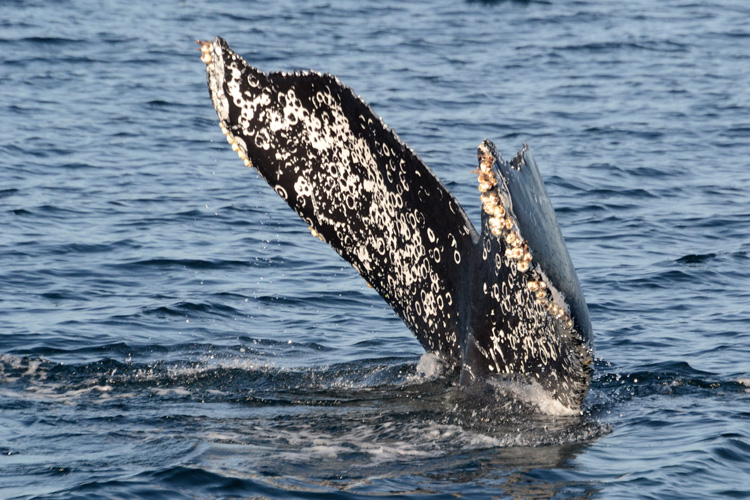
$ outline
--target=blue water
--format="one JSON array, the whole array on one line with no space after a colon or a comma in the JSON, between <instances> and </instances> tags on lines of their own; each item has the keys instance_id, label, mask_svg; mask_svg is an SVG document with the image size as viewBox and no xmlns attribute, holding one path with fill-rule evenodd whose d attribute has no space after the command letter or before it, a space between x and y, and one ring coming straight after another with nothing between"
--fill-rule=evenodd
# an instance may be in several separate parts
<instances>
[{"instance_id":1,"label":"blue water","mask_svg":"<svg viewBox=\"0 0 750 500\"><path fill-rule=\"evenodd\" d=\"M750 6L743 0L588 1L344 2L86 2L0 2L0 497L9 499L464 498L750 498L750 72ZM333 73L357 91L442 179L477 225L480 207L474 175L476 147L486 136L509 158L527 141L539 164L589 304L597 354L595 377L583 416L533 415L518 409L457 404L453 380L433 370L417 341L377 295L333 251L310 236L308 229L226 144L210 102L195 40L218 35L265 71L310 68Z\"/></svg>"}]
</instances>

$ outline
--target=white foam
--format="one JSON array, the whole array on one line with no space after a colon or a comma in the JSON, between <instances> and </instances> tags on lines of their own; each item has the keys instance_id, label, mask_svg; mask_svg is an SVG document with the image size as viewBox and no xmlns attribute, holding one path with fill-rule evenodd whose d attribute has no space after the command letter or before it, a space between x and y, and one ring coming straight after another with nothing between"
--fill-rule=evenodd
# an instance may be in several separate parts
<instances>
[{"instance_id":1,"label":"white foam","mask_svg":"<svg viewBox=\"0 0 750 500\"><path fill-rule=\"evenodd\" d=\"M421 356L420 360L416 368L416 378L428 380L433 380L439 377L444 373L445 365L443 362L436 354L427 352Z\"/></svg>"},{"instance_id":2,"label":"white foam","mask_svg":"<svg viewBox=\"0 0 750 500\"><path fill-rule=\"evenodd\" d=\"M52 384L50 385L36 385L25 388L23 392L8 390L2 390L0 393L6 396L32 401L58 402L67 405L75 404L77 400L85 396L91 396L92 394L98 396L91 402L98 403L109 401L112 397L110 393L114 390L111 385L93 385L77 389L68 389L60 384ZM118 395L118 399L128 397L128 395Z\"/></svg>"},{"instance_id":3,"label":"white foam","mask_svg":"<svg viewBox=\"0 0 750 500\"><path fill-rule=\"evenodd\" d=\"M132 376L133 379L140 381L156 381L166 377L174 379L186 378L200 375L212 372L218 369L235 369L248 372L273 370L275 367L274 363L264 362L258 362L244 358L217 359L213 355L209 355L196 362L188 364L178 363L168 366L163 369L156 369L151 366L136 370Z\"/></svg>"},{"instance_id":4,"label":"white foam","mask_svg":"<svg viewBox=\"0 0 750 500\"><path fill-rule=\"evenodd\" d=\"M317 430L311 427L305 430L298 430L294 432L288 432L277 429L265 429L272 435L272 439L277 442L281 441L288 445L290 449L280 454L287 461L297 463L306 463L312 460L340 460L353 453L366 454L369 458L366 465L371 466L405 458L426 458L434 455L438 452L433 439L424 440L427 435L424 429L420 429L416 436L406 436L402 439L385 438L379 437L377 428L363 425L353 428L342 434L336 434Z\"/></svg>"},{"instance_id":5,"label":"white foam","mask_svg":"<svg viewBox=\"0 0 750 500\"><path fill-rule=\"evenodd\" d=\"M157 387L151 389L154 393L160 396L167 396L171 395L182 396L188 396L192 393L184 387L166 388L161 388Z\"/></svg>"},{"instance_id":6,"label":"white foam","mask_svg":"<svg viewBox=\"0 0 750 500\"><path fill-rule=\"evenodd\" d=\"M580 414L581 410L574 410L566 406L556 399L548 392L536 381L532 381L529 383L494 379L490 382L497 387L511 392L523 402L534 405L541 412L547 415L556 416L567 416Z\"/></svg>"},{"instance_id":7,"label":"white foam","mask_svg":"<svg viewBox=\"0 0 750 500\"><path fill-rule=\"evenodd\" d=\"M528 444L524 435L512 432L494 436L465 429L455 424L447 424L428 420L416 422L389 423L390 432L383 434L383 426L359 425L342 432L320 430L315 428L315 424L305 425L294 430L281 429L274 426L260 425L254 426L252 431L255 439L268 444L264 449L273 450L275 459L281 459L288 463L301 464L312 464L323 467L339 467L342 460L349 460L352 455L365 455L356 459L359 467L373 467L386 463L417 460L443 456L448 449L463 450L502 448ZM236 437L223 433L214 432L205 437L210 441L227 443L242 442L248 439L243 435Z\"/></svg>"}]
</instances>

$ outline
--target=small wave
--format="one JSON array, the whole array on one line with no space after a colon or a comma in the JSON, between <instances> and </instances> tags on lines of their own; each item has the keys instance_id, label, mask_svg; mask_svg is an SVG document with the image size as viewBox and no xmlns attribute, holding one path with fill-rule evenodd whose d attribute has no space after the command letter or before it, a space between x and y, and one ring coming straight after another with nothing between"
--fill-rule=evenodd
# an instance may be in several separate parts
<instances>
[{"instance_id":1,"label":"small wave","mask_svg":"<svg viewBox=\"0 0 750 500\"><path fill-rule=\"evenodd\" d=\"M674 361L646 365L627 373L613 371L611 367L599 367L592 386L593 411L597 412L602 408L636 399L667 395L673 396L714 397L724 394L750 391L750 378L723 378L714 373L699 370L692 367L689 363L682 361Z\"/></svg>"},{"instance_id":2,"label":"small wave","mask_svg":"<svg viewBox=\"0 0 750 500\"><path fill-rule=\"evenodd\" d=\"M686 255L676 260L677 263L682 264L691 265L698 264L702 264L707 262L717 257L717 253L709 253L705 254L692 254Z\"/></svg>"},{"instance_id":3,"label":"small wave","mask_svg":"<svg viewBox=\"0 0 750 500\"><path fill-rule=\"evenodd\" d=\"M82 43L85 41L81 39L75 39L63 37L39 36L33 36L29 37L25 37L18 40L18 43L28 43L38 45L50 45L57 46Z\"/></svg>"},{"instance_id":4,"label":"small wave","mask_svg":"<svg viewBox=\"0 0 750 500\"><path fill-rule=\"evenodd\" d=\"M172 316L185 317L190 314L201 313L206 315L227 316L233 317L239 315L240 311L232 307L222 303L209 302L201 303L187 302L183 301L170 306L164 306L153 308L145 308L141 313L147 316L153 315L158 316Z\"/></svg>"},{"instance_id":5,"label":"small wave","mask_svg":"<svg viewBox=\"0 0 750 500\"><path fill-rule=\"evenodd\" d=\"M574 44L558 47L558 50L577 51L585 51L595 53L624 52L643 51L668 52L686 52L686 45L670 41L647 40L639 43L629 41L625 42L595 42L579 44Z\"/></svg>"},{"instance_id":6,"label":"small wave","mask_svg":"<svg viewBox=\"0 0 750 500\"><path fill-rule=\"evenodd\" d=\"M14 188L11 188L7 189L0 189L0 199L7 198L15 195L19 193L19 190Z\"/></svg>"},{"instance_id":7,"label":"small wave","mask_svg":"<svg viewBox=\"0 0 750 500\"><path fill-rule=\"evenodd\" d=\"M229 260L215 260L211 261L207 260L191 259L160 259L149 259L133 261L120 264L113 264L113 267L124 269L151 268L161 269L180 268L184 268L194 270L210 270L215 269L219 270L252 267L252 262Z\"/></svg>"}]
</instances>

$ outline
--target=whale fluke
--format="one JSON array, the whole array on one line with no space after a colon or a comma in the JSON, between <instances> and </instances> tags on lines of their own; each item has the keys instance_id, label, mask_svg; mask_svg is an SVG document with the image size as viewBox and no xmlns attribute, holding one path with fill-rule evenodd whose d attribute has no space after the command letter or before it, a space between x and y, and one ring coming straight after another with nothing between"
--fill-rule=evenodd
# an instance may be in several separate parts
<instances>
[{"instance_id":1,"label":"whale fluke","mask_svg":"<svg viewBox=\"0 0 750 500\"><path fill-rule=\"evenodd\" d=\"M477 232L458 202L420 158L350 89L333 76L315 72L265 73L249 65L218 37L212 42L199 42L206 67L210 94L226 138L247 166L252 166L308 225L312 233L333 247L389 304L427 350L440 356L460 377L460 384L470 384L487 376L519 378L538 383L563 405L576 410L583 403L591 377L591 326L584 298L538 169L527 146L509 162L503 161L492 143L486 140L478 147L478 179L483 207L481 233Z\"/></svg>"}]
</instances>

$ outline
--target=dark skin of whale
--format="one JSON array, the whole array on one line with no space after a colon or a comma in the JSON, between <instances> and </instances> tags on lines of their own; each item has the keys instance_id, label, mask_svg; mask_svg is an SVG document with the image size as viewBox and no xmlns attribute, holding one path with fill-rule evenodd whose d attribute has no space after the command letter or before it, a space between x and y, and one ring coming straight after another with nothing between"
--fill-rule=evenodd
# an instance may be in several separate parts
<instances>
[{"instance_id":1,"label":"dark skin of whale","mask_svg":"<svg viewBox=\"0 0 750 500\"><path fill-rule=\"evenodd\" d=\"M591 380L592 334L586 303L549 200L531 152L526 147L509 162L503 161L493 144L486 140L478 147L478 182L483 206L481 232L476 230L455 198L418 156L350 89L333 76L314 72L264 73L248 64L219 37L212 42L199 42L207 73L209 92L227 140L246 165L254 167L264 179L307 224L313 233L340 254L389 304L428 352L436 353L459 377L461 385L477 384L490 377L537 384L568 409L581 408Z\"/></svg>"}]
</instances>

